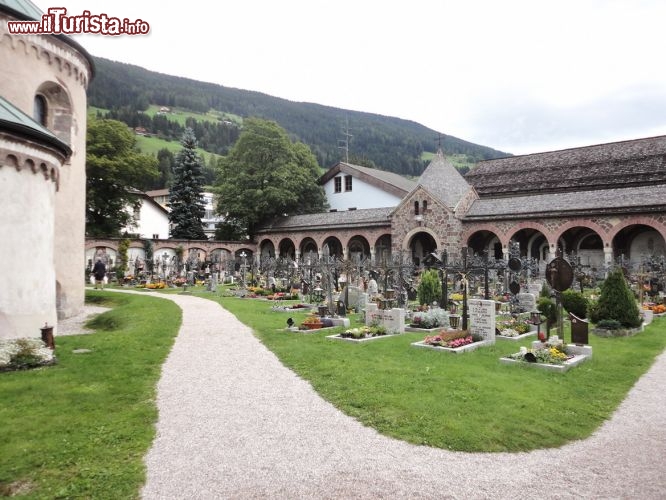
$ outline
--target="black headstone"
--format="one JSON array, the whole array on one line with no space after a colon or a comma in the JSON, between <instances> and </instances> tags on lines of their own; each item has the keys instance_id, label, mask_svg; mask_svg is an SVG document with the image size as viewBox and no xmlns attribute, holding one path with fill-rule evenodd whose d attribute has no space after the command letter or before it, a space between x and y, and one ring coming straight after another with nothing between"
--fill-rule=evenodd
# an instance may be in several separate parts
<instances>
[{"instance_id":1,"label":"black headstone","mask_svg":"<svg viewBox=\"0 0 666 500\"><path fill-rule=\"evenodd\" d=\"M588 344L588 340L589 324L586 320L579 318L573 314L569 313L571 323L571 327L572 343L579 345L584 344Z\"/></svg>"}]
</instances>

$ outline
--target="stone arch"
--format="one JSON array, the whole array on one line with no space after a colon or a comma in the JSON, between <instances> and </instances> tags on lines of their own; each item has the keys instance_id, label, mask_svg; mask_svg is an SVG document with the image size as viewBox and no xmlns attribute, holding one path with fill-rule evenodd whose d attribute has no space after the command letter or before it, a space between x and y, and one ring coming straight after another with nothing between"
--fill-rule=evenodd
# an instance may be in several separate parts
<instances>
[{"instance_id":1,"label":"stone arch","mask_svg":"<svg viewBox=\"0 0 666 500\"><path fill-rule=\"evenodd\" d=\"M509 234L508 242L512 240L517 241L521 244L521 256L532 257L542 260L548 259L548 255L544 255L543 250L543 243L547 245L548 252L551 256L555 254L555 240L549 239L550 233L547 227L539 223L528 221L513 226ZM535 233L540 233L543 238L543 242L534 237Z\"/></svg>"},{"instance_id":2,"label":"stone arch","mask_svg":"<svg viewBox=\"0 0 666 500\"><path fill-rule=\"evenodd\" d=\"M260 259L264 259L273 258L276 256L275 246L272 240L266 238L260 242L259 247L259 251Z\"/></svg>"},{"instance_id":3,"label":"stone arch","mask_svg":"<svg viewBox=\"0 0 666 500\"><path fill-rule=\"evenodd\" d=\"M477 228L477 230L469 234L466 239L463 239L464 245L471 249L473 253L481 255L486 251L488 251L489 258L502 259L504 246L498 234L493 230Z\"/></svg>"},{"instance_id":4,"label":"stone arch","mask_svg":"<svg viewBox=\"0 0 666 500\"><path fill-rule=\"evenodd\" d=\"M613 233L612 248L613 254L616 258L621 256L636 266L646 259L653 256L666 256L666 238L664 238L664 232L659 230L654 223L650 224L644 222L653 222L648 219L643 219L637 218L633 220L624 222L621 227L615 227Z\"/></svg>"},{"instance_id":5,"label":"stone arch","mask_svg":"<svg viewBox=\"0 0 666 500\"><path fill-rule=\"evenodd\" d=\"M577 257L581 266L595 270L603 268L605 261L604 247L606 246L604 240L605 232L599 233L596 229L601 229L598 225L590 224L584 224L581 220L581 224L578 224L570 222L565 225L569 227L558 235L558 245L567 253L574 252Z\"/></svg>"},{"instance_id":6,"label":"stone arch","mask_svg":"<svg viewBox=\"0 0 666 500\"><path fill-rule=\"evenodd\" d=\"M279 257L284 258L289 258L295 261L296 252L296 248L295 244L292 239L288 238L284 238L279 242L278 249L278 253Z\"/></svg>"},{"instance_id":7,"label":"stone arch","mask_svg":"<svg viewBox=\"0 0 666 500\"><path fill-rule=\"evenodd\" d=\"M383 260L387 261L391 258L392 252L391 253L392 245L392 237L390 233L385 233L377 238L374 244L374 257L375 261L381 262Z\"/></svg>"},{"instance_id":8,"label":"stone arch","mask_svg":"<svg viewBox=\"0 0 666 500\"><path fill-rule=\"evenodd\" d=\"M364 236L360 235L355 235L348 239L347 246L347 258L357 257L358 258L370 258L371 252L370 245L368 241Z\"/></svg>"},{"instance_id":9,"label":"stone arch","mask_svg":"<svg viewBox=\"0 0 666 500\"><path fill-rule=\"evenodd\" d=\"M51 81L45 81L37 89L34 95L43 97L47 105L47 110L45 120L45 126L55 134L59 139L68 144L72 144L72 136L73 116L72 101L69 94L65 88L58 83Z\"/></svg>"},{"instance_id":10,"label":"stone arch","mask_svg":"<svg viewBox=\"0 0 666 500\"><path fill-rule=\"evenodd\" d=\"M335 236L329 236L323 241L322 248L323 251L324 245L328 245L329 250L329 256L334 257L342 258L344 255L344 249L342 244L339 238Z\"/></svg>"},{"instance_id":11,"label":"stone arch","mask_svg":"<svg viewBox=\"0 0 666 500\"><path fill-rule=\"evenodd\" d=\"M441 246L438 241L438 236L434 231L426 227L419 227L408 232L402 244L402 251L410 252L413 261L416 266L420 265L425 257L429 254L436 251Z\"/></svg>"},{"instance_id":12,"label":"stone arch","mask_svg":"<svg viewBox=\"0 0 666 500\"><path fill-rule=\"evenodd\" d=\"M318 255L319 248L315 240L311 237L306 237L301 240L299 248L301 257L305 257L308 254L313 254L314 256Z\"/></svg>"},{"instance_id":13,"label":"stone arch","mask_svg":"<svg viewBox=\"0 0 666 500\"><path fill-rule=\"evenodd\" d=\"M633 218L630 218L623 221L614 226L608 233L608 237L609 241L614 239L621 230L633 225L643 225L651 227L661 233L662 237L666 240L666 225L655 219L647 217L637 217Z\"/></svg>"}]
</instances>

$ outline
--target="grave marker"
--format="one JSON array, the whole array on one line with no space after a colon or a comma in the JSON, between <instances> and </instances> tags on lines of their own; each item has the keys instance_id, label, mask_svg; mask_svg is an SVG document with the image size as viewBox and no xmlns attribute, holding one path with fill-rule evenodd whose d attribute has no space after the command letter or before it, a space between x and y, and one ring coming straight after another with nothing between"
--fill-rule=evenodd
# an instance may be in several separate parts
<instances>
[{"instance_id":1,"label":"grave marker","mask_svg":"<svg viewBox=\"0 0 666 500\"><path fill-rule=\"evenodd\" d=\"M470 321L469 332L474 336L478 336L484 341L494 344L495 340L496 327L495 320L495 302L491 300L469 299L469 317Z\"/></svg>"}]
</instances>

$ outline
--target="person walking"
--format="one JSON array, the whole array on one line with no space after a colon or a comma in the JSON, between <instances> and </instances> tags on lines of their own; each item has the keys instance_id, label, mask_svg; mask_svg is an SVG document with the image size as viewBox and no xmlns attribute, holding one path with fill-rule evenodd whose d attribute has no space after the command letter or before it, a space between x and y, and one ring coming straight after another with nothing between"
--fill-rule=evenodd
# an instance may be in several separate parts
<instances>
[{"instance_id":1,"label":"person walking","mask_svg":"<svg viewBox=\"0 0 666 500\"><path fill-rule=\"evenodd\" d=\"M100 284L102 291L104 288L104 280L106 272L106 267L104 263L99 258L94 266L92 271L95 279L95 290Z\"/></svg>"}]
</instances>

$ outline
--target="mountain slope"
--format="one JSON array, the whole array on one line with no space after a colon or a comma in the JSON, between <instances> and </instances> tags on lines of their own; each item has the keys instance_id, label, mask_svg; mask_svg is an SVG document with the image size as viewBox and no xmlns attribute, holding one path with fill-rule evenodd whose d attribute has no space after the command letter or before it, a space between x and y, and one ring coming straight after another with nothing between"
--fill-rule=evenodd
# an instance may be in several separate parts
<instances>
[{"instance_id":1,"label":"mountain slope","mask_svg":"<svg viewBox=\"0 0 666 500\"><path fill-rule=\"evenodd\" d=\"M140 67L95 57L97 73L88 90L90 105L113 110L122 108L131 113L147 109L150 104L184 108L204 113L212 109L244 117L255 116L276 121L295 138L309 145L322 166L329 167L344 158L340 146L346 127L353 136L349 144L350 160L406 175L420 175L424 168L423 152L434 152L438 132L412 121L369 113L345 110L311 103L295 102L252 91L237 89L149 71ZM447 154L465 154L471 163L484 159L503 157L509 155L488 147L478 145L450 136L442 136L442 147Z\"/></svg>"}]
</instances>

